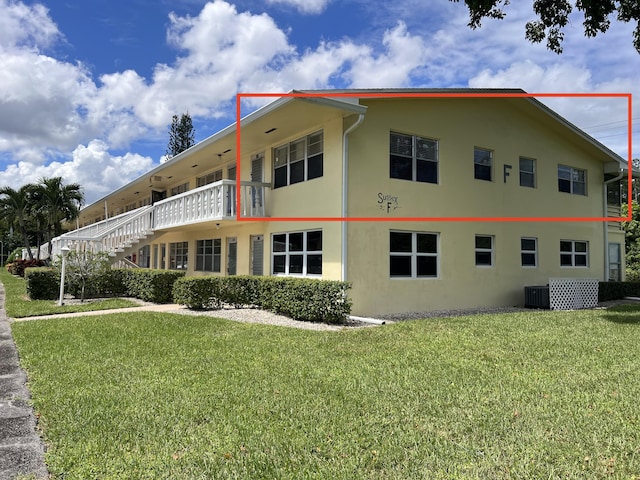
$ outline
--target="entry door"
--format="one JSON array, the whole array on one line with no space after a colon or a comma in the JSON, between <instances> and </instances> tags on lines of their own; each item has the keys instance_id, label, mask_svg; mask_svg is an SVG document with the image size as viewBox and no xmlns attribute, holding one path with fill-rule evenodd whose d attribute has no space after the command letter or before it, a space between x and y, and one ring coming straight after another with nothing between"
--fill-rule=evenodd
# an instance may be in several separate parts
<instances>
[{"instance_id":1,"label":"entry door","mask_svg":"<svg viewBox=\"0 0 640 480\"><path fill-rule=\"evenodd\" d=\"M264 241L263 235L256 235L251 237L250 271L252 275L256 275L260 276L263 275Z\"/></svg>"},{"instance_id":2,"label":"entry door","mask_svg":"<svg viewBox=\"0 0 640 480\"><path fill-rule=\"evenodd\" d=\"M237 267L237 237L228 237L227 240L227 275L236 275Z\"/></svg>"},{"instance_id":3,"label":"entry door","mask_svg":"<svg viewBox=\"0 0 640 480\"><path fill-rule=\"evenodd\" d=\"M254 156L251 165L251 182L263 182L263 172L264 154L261 153ZM262 188L252 187L251 210L251 216L264 216L263 212L263 208Z\"/></svg>"},{"instance_id":4,"label":"entry door","mask_svg":"<svg viewBox=\"0 0 640 480\"><path fill-rule=\"evenodd\" d=\"M227 208L226 215L230 217L236 217L236 184L228 186L230 187L227 190ZM228 179L236 182L236 166L228 167Z\"/></svg>"}]
</instances>

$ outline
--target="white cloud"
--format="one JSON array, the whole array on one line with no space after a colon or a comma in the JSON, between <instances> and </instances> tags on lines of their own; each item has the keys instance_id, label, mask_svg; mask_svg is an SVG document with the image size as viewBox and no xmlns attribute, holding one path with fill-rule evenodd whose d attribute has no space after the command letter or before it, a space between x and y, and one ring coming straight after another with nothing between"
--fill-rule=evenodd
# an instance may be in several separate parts
<instances>
[{"instance_id":1,"label":"white cloud","mask_svg":"<svg viewBox=\"0 0 640 480\"><path fill-rule=\"evenodd\" d=\"M301 13L306 14L319 14L323 12L326 8L329 3L329 0L267 0L269 4L279 4L293 7Z\"/></svg>"},{"instance_id":2,"label":"white cloud","mask_svg":"<svg viewBox=\"0 0 640 480\"><path fill-rule=\"evenodd\" d=\"M83 187L87 205L106 195L124 184L137 178L155 166L151 158L129 153L121 156L113 155L109 152L107 144L100 140L92 140L86 145L78 145L72 153L70 161L55 161L47 165L40 165L36 166L26 161L21 161L10 166L0 173L0 185L8 185L17 186L33 182L40 178L61 176L65 183L78 183Z\"/></svg>"},{"instance_id":3,"label":"white cloud","mask_svg":"<svg viewBox=\"0 0 640 480\"><path fill-rule=\"evenodd\" d=\"M37 4L29 6L21 2L15 2L11 0L0 0L0 51L17 47L26 47L36 50L43 47L47 47L59 39L61 35L56 24L50 18L47 10L43 5Z\"/></svg>"}]
</instances>

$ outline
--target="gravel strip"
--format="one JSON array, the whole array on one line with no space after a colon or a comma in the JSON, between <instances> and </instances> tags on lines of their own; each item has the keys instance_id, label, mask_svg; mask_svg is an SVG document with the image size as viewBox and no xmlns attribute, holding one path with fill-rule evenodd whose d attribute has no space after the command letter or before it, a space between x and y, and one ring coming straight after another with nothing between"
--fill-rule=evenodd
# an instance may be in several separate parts
<instances>
[{"instance_id":1,"label":"gravel strip","mask_svg":"<svg viewBox=\"0 0 640 480\"><path fill-rule=\"evenodd\" d=\"M278 315L268 311L258 309L244 308L237 309L233 308L226 308L219 310L208 310L204 311L196 310L190 310L185 307L173 310L168 310L167 313L173 313L186 315L207 316L226 319L246 323L256 323L296 328L319 331L337 331L374 326L366 323L352 321L339 325L331 325L323 323L319 323L294 320L286 316Z\"/></svg>"}]
</instances>

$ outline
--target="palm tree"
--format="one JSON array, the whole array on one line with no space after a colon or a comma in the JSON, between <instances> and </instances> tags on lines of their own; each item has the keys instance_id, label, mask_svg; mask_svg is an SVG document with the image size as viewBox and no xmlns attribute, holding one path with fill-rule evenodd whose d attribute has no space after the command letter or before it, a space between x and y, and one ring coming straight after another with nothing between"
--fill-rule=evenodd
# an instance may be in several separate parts
<instances>
[{"instance_id":1,"label":"palm tree","mask_svg":"<svg viewBox=\"0 0 640 480\"><path fill-rule=\"evenodd\" d=\"M62 182L62 177L53 177L51 178L42 178L39 184L35 186L33 196L35 212L40 213L45 220L49 256L51 256L52 248L51 242L53 238L62 234L62 223L72 221L78 217L82 203L84 202L84 196L81 186L76 183L65 185Z\"/></svg>"},{"instance_id":2,"label":"palm tree","mask_svg":"<svg viewBox=\"0 0 640 480\"><path fill-rule=\"evenodd\" d=\"M30 260L33 260L33 254L30 247L26 224L30 214L31 199L34 187L33 185L25 185L16 190L10 187L4 187L0 188L0 217L6 220L9 225L17 225L23 240L23 244L26 248Z\"/></svg>"}]
</instances>

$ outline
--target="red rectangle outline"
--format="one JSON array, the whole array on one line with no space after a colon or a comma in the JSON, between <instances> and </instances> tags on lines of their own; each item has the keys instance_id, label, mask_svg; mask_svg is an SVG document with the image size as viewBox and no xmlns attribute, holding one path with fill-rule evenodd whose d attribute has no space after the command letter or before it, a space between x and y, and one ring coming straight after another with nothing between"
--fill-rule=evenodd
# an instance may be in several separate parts
<instances>
[{"instance_id":1,"label":"red rectangle outline","mask_svg":"<svg viewBox=\"0 0 640 480\"><path fill-rule=\"evenodd\" d=\"M628 168L627 191L628 205L626 217L390 217L386 218L374 217L241 217L241 188L236 188L236 221L252 222L289 221L291 222L316 221L328 222L335 221L374 222L502 222L609 222L632 221L632 215L632 93L536 93L514 92L495 93L481 92L391 92L384 93L378 92L315 92L309 93L291 92L289 93L236 93L236 184L240 186L241 168L241 103L243 98L270 98L297 97L301 98L320 97L329 98L334 97L387 98L391 97L408 98L531 98L539 97L574 98L627 98L628 134Z\"/></svg>"}]
</instances>

